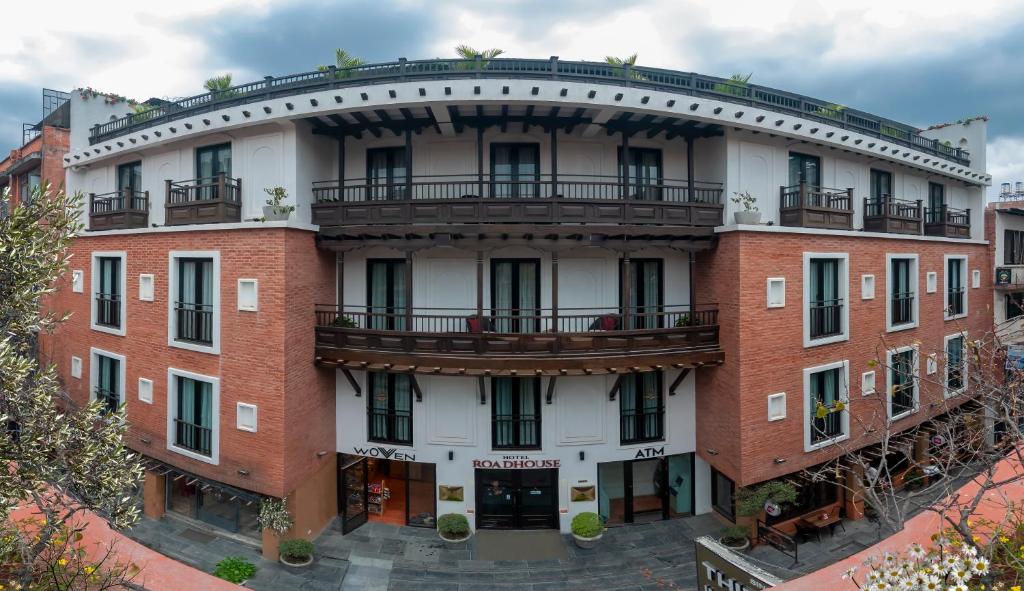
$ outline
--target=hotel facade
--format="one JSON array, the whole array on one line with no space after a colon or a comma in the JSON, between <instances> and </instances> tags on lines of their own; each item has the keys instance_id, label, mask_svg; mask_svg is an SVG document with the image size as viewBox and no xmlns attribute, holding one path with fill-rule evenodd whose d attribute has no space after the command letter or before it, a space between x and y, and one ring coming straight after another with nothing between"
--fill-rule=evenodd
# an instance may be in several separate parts
<instances>
[{"instance_id":1,"label":"hotel facade","mask_svg":"<svg viewBox=\"0 0 1024 591\"><path fill-rule=\"evenodd\" d=\"M553 59L408 60L274 78L156 106L145 114L76 92L71 97L70 151L64 159L68 190L85 193L84 232L74 240L72 274L52 302L75 315L42 345L74 398L126 406L130 446L146 457L145 514L155 518L169 511L259 541L256 513L262 497L288 498L297 534L313 538L336 517L347 533L369 520L432 528L439 514L464 513L475 528L568 528L573 514L594 510L613 526L713 512L733 521L735 490L818 466L875 441L860 426L883 405L894 426L909 429L934 419L956 399L967 370L964 338L991 331L991 265L984 235L985 123L982 119L925 131L827 101L697 74ZM802 486L798 503L774 524L829 505L855 519L864 505L835 481ZM275 187L283 190L286 217L264 205ZM925 386L936 355L944 387ZM744 212L745 195L755 198L759 216ZM884 340L890 359L871 369ZM817 417L819 403L834 411Z\"/></svg>"}]
</instances>

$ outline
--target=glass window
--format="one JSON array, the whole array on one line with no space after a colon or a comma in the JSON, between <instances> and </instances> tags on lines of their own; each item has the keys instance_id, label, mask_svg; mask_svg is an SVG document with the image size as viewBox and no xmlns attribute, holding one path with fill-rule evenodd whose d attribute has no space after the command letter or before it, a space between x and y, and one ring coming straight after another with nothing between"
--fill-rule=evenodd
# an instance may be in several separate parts
<instances>
[{"instance_id":1,"label":"glass window","mask_svg":"<svg viewBox=\"0 0 1024 591\"><path fill-rule=\"evenodd\" d=\"M914 282L911 277L911 268L912 260L905 258L892 258L891 263L891 281L890 290L891 322L893 326L914 322L913 308L914 304L915 288Z\"/></svg>"},{"instance_id":2,"label":"glass window","mask_svg":"<svg viewBox=\"0 0 1024 591\"><path fill-rule=\"evenodd\" d=\"M492 314L494 318L494 331L501 333L528 333L540 331L540 264L538 259L493 259L491 270L491 294Z\"/></svg>"},{"instance_id":3,"label":"glass window","mask_svg":"<svg viewBox=\"0 0 1024 591\"><path fill-rule=\"evenodd\" d=\"M726 476L712 467L711 474L711 485L712 507L722 515L730 520L735 518L734 492L735 486L734 482Z\"/></svg>"},{"instance_id":4,"label":"glass window","mask_svg":"<svg viewBox=\"0 0 1024 591\"><path fill-rule=\"evenodd\" d=\"M174 424L175 428L174 446L207 456L212 456L213 405L211 383L180 376L176 376L177 402L175 408Z\"/></svg>"},{"instance_id":5,"label":"glass window","mask_svg":"<svg viewBox=\"0 0 1024 591\"><path fill-rule=\"evenodd\" d=\"M407 445L411 445L413 440L412 421L412 401L411 382L408 375L376 372L368 372L368 387L370 394L368 398L368 439L372 441Z\"/></svg>"},{"instance_id":6,"label":"glass window","mask_svg":"<svg viewBox=\"0 0 1024 591\"><path fill-rule=\"evenodd\" d=\"M815 258L810 260L809 271L809 305L810 339L841 335L844 331L842 320L843 298L843 287L840 283L840 267L841 259L831 258Z\"/></svg>"},{"instance_id":7,"label":"glass window","mask_svg":"<svg viewBox=\"0 0 1024 591\"><path fill-rule=\"evenodd\" d=\"M663 303L663 259L631 259L630 262L628 328L633 329L644 329L661 328L663 324L664 312ZM623 279L620 275L620 286Z\"/></svg>"},{"instance_id":8,"label":"glass window","mask_svg":"<svg viewBox=\"0 0 1024 591\"><path fill-rule=\"evenodd\" d=\"M1024 264L1024 231L1012 230L1005 230L1003 247L1004 255L1004 264L1011 265L1015 265Z\"/></svg>"},{"instance_id":9,"label":"glass window","mask_svg":"<svg viewBox=\"0 0 1024 591\"><path fill-rule=\"evenodd\" d=\"M841 398L841 393L846 391L845 385L841 383L843 376L842 368L834 368L810 374L811 443L816 444L843 435L842 411L831 410ZM825 407L825 416L819 416L819 410L821 406Z\"/></svg>"},{"instance_id":10,"label":"glass window","mask_svg":"<svg viewBox=\"0 0 1024 591\"><path fill-rule=\"evenodd\" d=\"M815 187L821 187L821 165L819 157L794 152L790 152L789 157L789 185L794 186L805 182L808 186Z\"/></svg>"},{"instance_id":11,"label":"glass window","mask_svg":"<svg viewBox=\"0 0 1024 591\"><path fill-rule=\"evenodd\" d=\"M1017 292L1006 294L1005 299L1005 318L1008 320L1022 316L1024 316L1024 292Z\"/></svg>"},{"instance_id":12,"label":"glass window","mask_svg":"<svg viewBox=\"0 0 1024 591\"><path fill-rule=\"evenodd\" d=\"M539 165L539 146L535 144L514 144L516 143L491 144L491 171L493 183L492 191L494 197L538 197Z\"/></svg>"},{"instance_id":13,"label":"glass window","mask_svg":"<svg viewBox=\"0 0 1024 591\"><path fill-rule=\"evenodd\" d=\"M39 170L22 175L19 179L19 186L20 188L19 195L22 205L27 205L31 204L34 195L41 185L41 178Z\"/></svg>"},{"instance_id":14,"label":"glass window","mask_svg":"<svg viewBox=\"0 0 1024 591\"><path fill-rule=\"evenodd\" d=\"M494 449L541 449L541 418L540 387L539 378L503 378L494 378L492 385L492 445Z\"/></svg>"},{"instance_id":15,"label":"glass window","mask_svg":"<svg viewBox=\"0 0 1024 591\"><path fill-rule=\"evenodd\" d=\"M397 199L406 199L406 176L408 172L405 147L389 147L368 149L366 158L367 164L368 200Z\"/></svg>"},{"instance_id":16,"label":"glass window","mask_svg":"<svg viewBox=\"0 0 1024 591\"><path fill-rule=\"evenodd\" d=\"M947 316L959 316L965 314L965 284L966 280L964 267L966 262L962 259L954 258L948 260L947 273Z\"/></svg>"},{"instance_id":17,"label":"glass window","mask_svg":"<svg viewBox=\"0 0 1024 591\"><path fill-rule=\"evenodd\" d=\"M952 392L960 390L964 385L964 377L966 362L966 358L964 354L964 339L961 335L949 339L946 344L947 368L947 389Z\"/></svg>"},{"instance_id":18,"label":"glass window","mask_svg":"<svg viewBox=\"0 0 1024 591\"><path fill-rule=\"evenodd\" d=\"M662 200L661 188L663 183L662 158L661 150L648 148L629 148L629 154L627 160L628 168L626 182L629 188L629 198L645 200ZM623 159L621 148L619 154L619 175L622 179L623 171Z\"/></svg>"},{"instance_id":19,"label":"glass window","mask_svg":"<svg viewBox=\"0 0 1024 591\"><path fill-rule=\"evenodd\" d=\"M406 262L400 259L369 259L367 265L369 315L367 327L376 330L405 330L407 273Z\"/></svg>"},{"instance_id":20,"label":"glass window","mask_svg":"<svg viewBox=\"0 0 1024 591\"><path fill-rule=\"evenodd\" d=\"M103 412L111 413L116 412L121 403L120 388L120 360L97 354L95 358L97 362L97 380L95 390L95 399L103 404Z\"/></svg>"},{"instance_id":21,"label":"glass window","mask_svg":"<svg viewBox=\"0 0 1024 591\"><path fill-rule=\"evenodd\" d=\"M871 169L870 174L870 198L875 199L891 198L892 194L892 174L886 171Z\"/></svg>"},{"instance_id":22,"label":"glass window","mask_svg":"<svg viewBox=\"0 0 1024 591\"><path fill-rule=\"evenodd\" d=\"M177 266L178 278L178 297L175 303L176 329L176 339L210 345L213 341L213 259L179 258Z\"/></svg>"},{"instance_id":23,"label":"glass window","mask_svg":"<svg viewBox=\"0 0 1024 591\"><path fill-rule=\"evenodd\" d=\"M96 314L96 324L114 328L120 328L121 318L121 261L121 257L98 257L99 273L99 288L95 296L97 309Z\"/></svg>"},{"instance_id":24,"label":"glass window","mask_svg":"<svg viewBox=\"0 0 1024 591\"><path fill-rule=\"evenodd\" d=\"M141 161L129 163L117 166L117 188L119 192L127 190L133 192L142 190L141 173L142 175L142 165Z\"/></svg>"},{"instance_id":25,"label":"glass window","mask_svg":"<svg viewBox=\"0 0 1024 591\"><path fill-rule=\"evenodd\" d=\"M944 185L931 182L929 184L929 197L928 206L930 210L937 212L941 211L945 208L944 189Z\"/></svg>"},{"instance_id":26,"label":"glass window","mask_svg":"<svg viewBox=\"0 0 1024 591\"><path fill-rule=\"evenodd\" d=\"M664 411L660 372L622 374L619 394L620 404L620 442L624 444L663 440Z\"/></svg>"},{"instance_id":27,"label":"glass window","mask_svg":"<svg viewBox=\"0 0 1024 591\"><path fill-rule=\"evenodd\" d=\"M891 354L890 359L891 391L891 403L890 416L899 416L914 409L915 401L915 379L914 372L915 352L912 348L904 351Z\"/></svg>"},{"instance_id":28,"label":"glass window","mask_svg":"<svg viewBox=\"0 0 1024 591\"><path fill-rule=\"evenodd\" d=\"M209 183L222 173L229 178L232 174L232 164L231 143L204 147L196 149L196 161L197 179L201 182Z\"/></svg>"}]
</instances>

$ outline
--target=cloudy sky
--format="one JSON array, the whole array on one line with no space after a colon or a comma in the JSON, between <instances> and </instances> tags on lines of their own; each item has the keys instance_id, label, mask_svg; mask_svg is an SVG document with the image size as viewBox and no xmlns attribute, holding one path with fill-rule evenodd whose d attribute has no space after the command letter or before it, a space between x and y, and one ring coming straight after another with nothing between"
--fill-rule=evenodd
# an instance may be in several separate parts
<instances>
[{"instance_id":1,"label":"cloudy sky","mask_svg":"<svg viewBox=\"0 0 1024 591\"><path fill-rule=\"evenodd\" d=\"M770 1L682 0L335 0L177 0L172 3L50 0L46 5L46 19L39 19L39 4L20 2L5 6L5 22L35 24L6 28L0 39L0 152L20 143L22 122L36 122L41 116L41 87L65 90L86 86L139 99L186 96L200 92L203 79L230 71L237 82L308 70L331 61L337 46L370 61L451 56L453 47L462 42L478 48L501 47L509 56L595 60L639 52L639 64L719 75L754 73L751 81L836 102L919 126L983 114L989 115L988 167L994 182L1024 180L1024 74L1024 1L1018 0L874 0Z\"/></svg>"}]
</instances>

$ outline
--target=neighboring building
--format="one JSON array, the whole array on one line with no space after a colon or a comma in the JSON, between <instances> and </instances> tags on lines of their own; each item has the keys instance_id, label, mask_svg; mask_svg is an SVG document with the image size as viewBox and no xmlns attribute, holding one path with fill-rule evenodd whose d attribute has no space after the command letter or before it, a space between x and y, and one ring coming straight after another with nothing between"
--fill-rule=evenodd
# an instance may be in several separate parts
<instances>
[{"instance_id":1,"label":"neighboring building","mask_svg":"<svg viewBox=\"0 0 1024 591\"><path fill-rule=\"evenodd\" d=\"M256 538L255 509L261 496L288 497L301 535L314 536L339 513L347 532L369 519L430 527L440 513L465 513L477 528L568 528L573 514L596 510L614 525L715 511L732 519L734 490L824 463L873 440L851 427L876 415L861 391L895 392L887 413L907 429L936 417L960 385L935 391L917 380L933 353L963 360L960 331L981 335L991 328L988 250L983 233L985 126L983 120L926 131L799 95L696 74L552 60L408 61L276 78L130 115L127 106L72 97L71 149L66 158L69 188L90 194L88 231L74 242L74 274L54 303L77 313L42 348L56 363L73 397L127 404L131 446L147 457L146 514L177 512ZM800 511L837 505L856 518L863 508L833 483L801 489ZM295 210L287 221L262 221L266 189L281 186ZM737 225L730 196L747 191L756 198L762 223ZM869 369L883 334L907 372ZM813 416L817 401L848 400L847 407L819 420Z\"/></svg>"},{"instance_id":2,"label":"neighboring building","mask_svg":"<svg viewBox=\"0 0 1024 591\"><path fill-rule=\"evenodd\" d=\"M37 124L24 124L21 147L11 150L7 158L0 162L0 192L9 190L10 200L8 207L13 207L30 199L33 191L43 182L49 182L54 191L64 186L65 172L63 158L69 151L70 106L67 93L43 89L43 117ZM0 208L5 205L0 201Z\"/></svg>"},{"instance_id":3,"label":"neighboring building","mask_svg":"<svg viewBox=\"0 0 1024 591\"><path fill-rule=\"evenodd\" d=\"M997 333L1003 345L1024 345L1024 182L1002 183L998 201L988 205L986 212L986 235L989 241L995 266L993 300L994 319Z\"/></svg>"}]
</instances>

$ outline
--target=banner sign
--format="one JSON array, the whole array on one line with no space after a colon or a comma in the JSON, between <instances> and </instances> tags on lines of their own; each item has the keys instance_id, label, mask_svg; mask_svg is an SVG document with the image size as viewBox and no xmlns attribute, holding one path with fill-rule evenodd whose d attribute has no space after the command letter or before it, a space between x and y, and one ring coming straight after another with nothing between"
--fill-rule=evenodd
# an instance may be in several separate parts
<instances>
[{"instance_id":1,"label":"banner sign","mask_svg":"<svg viewBox=\"0 0 1024 591\"><path fill-rule=\"evenodd\" d=\"M732 551L711 537L705 536L695 539L698 580L698 591L760 591L781 584L781 580L747 561L744 557Z\"/></svg>"}]
</instances>

